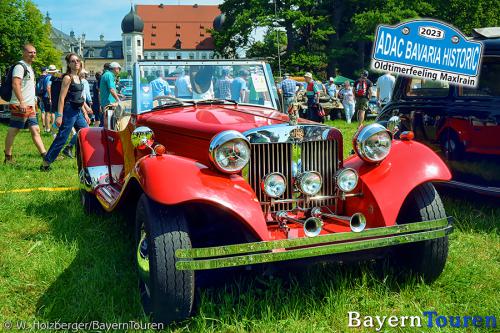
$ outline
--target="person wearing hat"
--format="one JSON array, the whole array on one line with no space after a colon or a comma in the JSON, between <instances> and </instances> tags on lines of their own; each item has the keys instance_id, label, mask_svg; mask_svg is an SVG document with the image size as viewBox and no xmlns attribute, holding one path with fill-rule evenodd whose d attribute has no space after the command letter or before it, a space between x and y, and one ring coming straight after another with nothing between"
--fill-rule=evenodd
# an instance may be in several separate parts
<instances>
[{"instance_id":1,"label":"person wearing hat","mask_svg":"<svg viewBox=\"0 0 500 333\"><path fill-rule=\"evenodd\" d=\"M47 70L47 74L44 80L44 84L46 88L46 91L42 99L45 111L44 132L49 133L51 132L52 125L55 121L55 108L52 107L51 90L52 78L58 71L55 65L51 64Z\"/></svg>"},{"instance_id":2,"label":"person wearing hat","mask_svg":"<svg viewBox=\"0 0 500 333\"><path fill-rule=\"evenodd\" d=\"M356 99L356 109L358 120L360 125L364 123L365 114L368 109L368 103L371 96L371 88L373 84L368 78L368 70L363 70L360 75L359 79L355 81L354 86L354 92Z\"/></svg>"},{"instance_id":3,"label":"person wearing hat","mask_svg":"<svg viewBox=\"0 0 500 333\"><path fill-rule=\"evenodd\" d=\"M326 88L327 92L328 95L332 98L336 98L337 92L337 88L334 82L334 78L332 77L330 77Z\"/></svg>"},{"instance_id":4,"label":"person wearing hat","mask_svg":"<svg viewBox=\"0 0 500 333\"><path fill-rule=\"evenodd\" d=\"M310 120L320 122L322 121L321 117L317 114L315 106L319 103L319 95L321 91L314 81L311 72L307 72L303 75L306 82L306 87L307 107L308 105L307 114L307 118Z\"/></svg>"},{"instance_id":5,"label":"person wearing hat","mask_svg":"<svg viewBox=\"0 0 500 333\"><path fill-rule=\"evenodd\" d=\"M119 75L121 68L120 63L114 62L109 63L109 70L105 71L101 78L100 83L99 89L100 95L100 103L103 111L106 106L120 101L117 91L115 78ZM103 121L100 122L100 127L103 127Z\"/></svg>"},{"instance_id":6,"label":"person wearing hat","mask_svg":"<svg viewBox=\"0 0 500 333\"><path fill-rule=\"evenodd\" d=\"M297 93L297 86L299 91L302 87L302 85L296 81L290 78L290 75L286 72L283 77L283 81L279 84L278 89L279 93L283 96L283 107L282 111L287 115L289 109L292 105L295 99L296 91Z\"/></svg>"}]
</instances>

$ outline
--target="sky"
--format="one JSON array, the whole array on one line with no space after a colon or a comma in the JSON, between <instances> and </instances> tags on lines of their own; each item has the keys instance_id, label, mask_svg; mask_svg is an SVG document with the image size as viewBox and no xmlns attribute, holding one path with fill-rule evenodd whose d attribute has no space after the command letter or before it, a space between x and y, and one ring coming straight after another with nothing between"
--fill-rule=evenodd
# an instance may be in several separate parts
<instances>
[{"instance_id":1,"label":"sky","mask_svg":"<svg viewBox=\"0 0 500 333\"><path fill-rule=\"evenodd\" d=\"M77 37L85 32L87 40L98 40L100 35L103 34L105 40L121 40L121 22L124 16L130 11L131 1L126 0L32 0L44 15L48 12L52 20L52 26L68 34L72 29ZM204 5L216 5L221 4L224 0L152 0L135 0L132 4L153 4L158 5L162 3L165 5L191 5L195 4Z\"/></svg>"}]
</instances>

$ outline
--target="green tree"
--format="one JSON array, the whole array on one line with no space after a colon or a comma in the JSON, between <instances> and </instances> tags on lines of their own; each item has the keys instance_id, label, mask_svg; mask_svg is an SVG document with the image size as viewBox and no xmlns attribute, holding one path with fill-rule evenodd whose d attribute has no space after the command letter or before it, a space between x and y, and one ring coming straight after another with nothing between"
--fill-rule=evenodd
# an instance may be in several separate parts
<instances>
[{"instance_id":1,"label":"green tree","mask_svg":"<svg viewBox=\"0 0 500 333\"><path fill-rule=\"evenodd\" d=\"M287 40L286 33L280 30L270 28L266 33L264 37L263 41L257 41L252 44L251 45L246 52L246 58L266 58L270 64L274 71L278 72L278 51L281 58L286 54Z\"/></svg>"},{"instance_id":2,"label":"green tree","mask_svg":"<svg viewBox=\"0 0 500 333\"><path fill-rule=\"evenodd\" d=\"M0 7L0 46L0 72L4 73L6 69L12 64L21 59L22 55L22 46L27 43L33 44L37 50L37 57L33 65L35 69L39 71L41 67L53 63L58 63L62 54L54 47L50 38L51 28L49 24L44 23L44 19L42 14L33 2L29 0L0 0Z\"/></svg>"},{"instance_id":3,"label":"green tree","mask_svg":"<svg viewBox=\"0 0 500 333\"><path fill-rule=\"evenodd\" d=\"M500 7L497 0L309 0L227 0L219 7L226 15L226 20L222 30L214 34L217 51L224 56L235 56L237 48L249 48L252 54L258 53L262 57L274 57L277 51L264 42L252 41L251 34L255 27L279 28L285 31L287 38L286 51L283 55L283 68L293 73L302 73L308 69L323 78L340 72L344 75L352 77L359 69L368 68L371 54L375 29L380 24L396 24L404 20L421 17L430 17L442 20L451 24L462 30L466 34L470 34L475 27L500 26Z\"/></svg>"}]
</instances>

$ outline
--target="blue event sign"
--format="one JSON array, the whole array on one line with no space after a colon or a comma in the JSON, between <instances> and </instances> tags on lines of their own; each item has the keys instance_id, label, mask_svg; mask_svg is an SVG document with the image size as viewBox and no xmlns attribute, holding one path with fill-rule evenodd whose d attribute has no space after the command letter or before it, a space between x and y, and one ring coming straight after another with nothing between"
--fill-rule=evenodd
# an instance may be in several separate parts
<instances>
[{"instance_id":1,"label":"blue event sign","mask_svg":"<svg viewBox=\"0 0 500 333\"><path fill-rule=\"evenodd\" d=\"M139 114L142 111L147 111L153 108L153 98L152 91L151 87L149 83L140 83L140 88L138 96L138 101L137 105L139 110Z\"/></svg>"},{"instance_id":2,"label":"blue event sign","mask_svg":"<svg viewBox=\"0 0 500 333\"><path fill-rule=\"evenodd\" d=\"M416 76L422 76L421 72L417 73L411 72L404 72L388 69L387 65L383 69L382 64L399 64L405 66L418 67L444 74L438 79L446 79L448 73L456 77L463 76L470 79L478 77L483 49L482 43L468 40L459 30L439 21L426 19L424 20L415 20L402 23L395 26L378 25L373 50L372 68ZM468 85L474 85L477 83L459 82Z\"/></svg>"}]
</instances>

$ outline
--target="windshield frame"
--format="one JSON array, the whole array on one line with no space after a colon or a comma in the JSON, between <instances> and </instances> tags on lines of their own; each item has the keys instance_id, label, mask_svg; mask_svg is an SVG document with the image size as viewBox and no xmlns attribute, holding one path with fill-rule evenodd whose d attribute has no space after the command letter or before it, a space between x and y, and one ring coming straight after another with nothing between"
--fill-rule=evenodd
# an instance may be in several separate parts
<instances>
[{"instance_id":1,"label":"windshield frame","mask_svg":"<svg viewBox=\"0 0 500 333\"><path fill-rule=\"evenodd\" d=\"M271 97L272 106L268 106L245 103L237 103L240 105L246 105L278 110L278 103L279 99L277 93L277 89L274 83L274 79L270 67L266 62L258 60L241 60L237 59L225 60L212 59L206 60L190 60L186 59L178 60L175 59L171 60L164 60L160 61L152 60L141 60L135 63L133 67L133 78L132 113L135 114L140 114L152 111L150 110L146 110L139 112L137 102L139 99L139 89L141 80L140 73L140 68L146 66L193 66L198 65L237 66L249 65L262 66L265 76L266 85Z\"/></svg>"}]
</instances>

